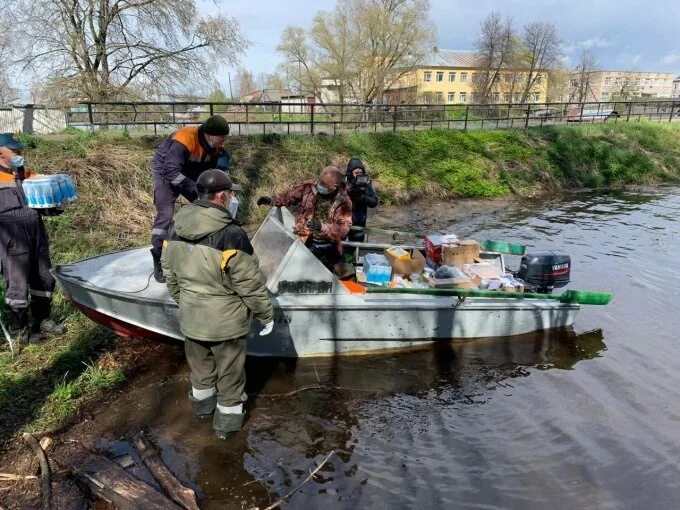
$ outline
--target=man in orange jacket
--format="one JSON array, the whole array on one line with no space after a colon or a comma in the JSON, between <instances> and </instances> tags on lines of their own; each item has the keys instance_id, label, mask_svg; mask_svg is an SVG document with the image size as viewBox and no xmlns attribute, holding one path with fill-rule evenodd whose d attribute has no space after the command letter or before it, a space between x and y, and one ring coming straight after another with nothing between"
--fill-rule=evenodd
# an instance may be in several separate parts
<instances>
[{"instance_id":1,"label":"man in orange jacket","mask_svg":"<svg viewBox=\"0 0 680 510\"><path fill-rule=\"evenodd\" d=\"M160 283L165 282L161 265L162 248L174 213L176 201L180 194L192 203L197 198L196 181L205 170L217 168L228 172L230 159L229 155L223 148L224 141L229 132L229 126L226 120L219 115L213 115L200 125L181 128L164 140L154 154L151 165L156 213L152 231L152 247L151 252L154 264L154 278Z\"/></svg>"}]
</instances>

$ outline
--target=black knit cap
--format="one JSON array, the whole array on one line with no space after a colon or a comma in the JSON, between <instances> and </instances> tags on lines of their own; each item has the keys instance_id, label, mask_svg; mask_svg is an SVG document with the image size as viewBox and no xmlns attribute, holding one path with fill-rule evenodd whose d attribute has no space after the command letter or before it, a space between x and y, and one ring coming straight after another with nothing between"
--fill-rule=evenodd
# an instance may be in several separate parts
<instances>
[{"instance_id":1,"label":"black knit cap","mask_svg":"<svg viewBox=\"0 0 680 510\"><path fill-rule=\"evenodd\" d=\"M347 166L346 173L348 174L352 172L354 170L358 168L362 169L365 172L366 171L365 166L362 160L358 158L351 158L348 163Z\"/></svg>"},{"instance_id":2,"label":"black knit cap","mask_svg":"<svg viewBox=\"0 0 680 510\"><path fill-rule=\"evenodd\" d=\"M225 136L229 134L229 125L223 117L219 115L212 115L205 121L204 126L204 133L208 135L219 136Z\"/></svg>"}]
</instances>

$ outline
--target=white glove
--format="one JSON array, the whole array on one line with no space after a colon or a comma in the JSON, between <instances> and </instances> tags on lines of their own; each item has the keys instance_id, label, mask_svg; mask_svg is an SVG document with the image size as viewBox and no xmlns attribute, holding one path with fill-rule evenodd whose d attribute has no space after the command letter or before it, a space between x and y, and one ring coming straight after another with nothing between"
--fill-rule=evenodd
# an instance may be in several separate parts
<instances>
[{"instance_id":1,"label":"white glove","mask_svg":"<svg viewBox=\"0 0 680 510\"><path fill-rule=\"evenodd\" d=\"M272 321L264 325L263 329L259 332L259 336L264 336L269 335L272 331L274 326L274 322Z\"/></svg>"}]
</instances>

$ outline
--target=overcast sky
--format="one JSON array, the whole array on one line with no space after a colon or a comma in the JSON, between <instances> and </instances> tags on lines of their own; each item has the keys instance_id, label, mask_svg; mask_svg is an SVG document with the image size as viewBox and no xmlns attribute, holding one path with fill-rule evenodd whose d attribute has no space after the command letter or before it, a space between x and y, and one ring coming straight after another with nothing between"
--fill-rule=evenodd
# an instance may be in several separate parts
<instances>
[{"instance_id":1,"label":"overcast sky","mask_svg":"<svg viewBox=\"0 0 680 510\"><path fill-rule=\"evenodd\" d=\"M555 22L560 35L567 64L574 62L580 48L586 46L594 49L602 69L665 71L680 74L680 0L477 0L469 1L447 0L431 0L432 16L437 26L439 47L449 49L472 49L480 21L494 9L512 18L519 29L525 22L534 20ZM276 50L282 30L289 25L299 25L308 28L315 13L319 10L332 10L335 4L335 0L223 0L219 8L227 14L240 20L244 33L252 42L252 47L242 61L243 66L257 74L273 71L282 58ZM222 72L220 78L223 88L227 89L227 72ZM203 12L215 10L214 3L202 5Z\"/></svg>"}]
</instances>

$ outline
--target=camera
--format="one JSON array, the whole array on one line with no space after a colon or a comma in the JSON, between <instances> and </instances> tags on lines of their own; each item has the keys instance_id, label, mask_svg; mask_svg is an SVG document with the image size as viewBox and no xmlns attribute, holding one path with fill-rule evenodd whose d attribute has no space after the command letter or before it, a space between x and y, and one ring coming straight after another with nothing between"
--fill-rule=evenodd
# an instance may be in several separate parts
<instances>
[{"instance_id":1,"label":"camera","mask_svg":"<svg viewBox=\"0 0 680 510\"><path fill-rule=\"evenodd\" d=\"M369 179L368 175L364 174L360 174L355 178L354 183L354 187L363 189L367 188L369 183Z\"/></svg>"}]
</instances>

